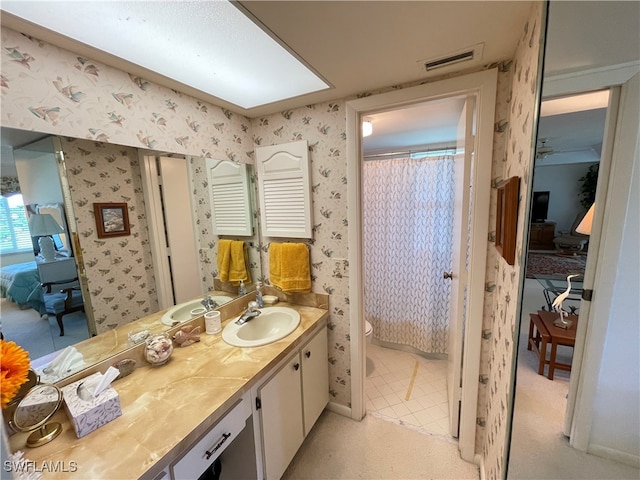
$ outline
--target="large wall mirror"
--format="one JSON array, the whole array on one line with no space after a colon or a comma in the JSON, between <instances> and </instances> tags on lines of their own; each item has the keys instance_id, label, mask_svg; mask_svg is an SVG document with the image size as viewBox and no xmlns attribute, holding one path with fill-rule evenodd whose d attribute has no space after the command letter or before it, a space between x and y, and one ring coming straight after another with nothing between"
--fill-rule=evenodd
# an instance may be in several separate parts
<instances>
[{"instance_id":1,"label":"large wall mirror","mask_svg":"<svg viewBox=\"0 0 640 480\"><path fill-rule=\"evenodd\" d=\"M161 331L170 327L160 321L150 325L140 323L139 319L204 295L212 295L221 302L237 297L237 286L219 281L217 262L218 238L243 241L247 244L249 272L254 282L261 279L259 237L255 204L255 181L252 166L247 165L249 206L252 210L253 228L250 236L218 236L212 223L209 188L211 181L206 159L66 137L56 137L41 133L2 128L2 202L8 216L2 220L13 226L4 242L17 242L15 247L4 247L0 257L2 269L2 331L5 339L14 341L29 351L33 365L47 362L68 347L82 341L85 368L127 349L127 333L145 329ZM58 270L69 262L76 273L80 308L63 316L64 336L54 313L47 307L41 286L42 266L54 265ZM43 261L37 238L31 238L34 215L51 214L63 232L40 232L54 240L55 257L49 262ZM96 218L94 203L100 203L107 216L126 205L129 220L122 235L98 237L97 221L105 222L101 227L119 233L121 218ZM113 342L96 342L94 336L114 338ZM23 282L23 287L6 290ZM182 273L177 272L179 266L186 266Z\"/></svg>"},{"instance_id":2,"label":"large wall mirror","mask_svg":"<svg viewBox=\"0 0 640 480\"><path fill-rule=\"evenodd\" d=\"M520 300L521 312L515 381L515 392L509 453L508 478L637 478L637 469L597 456L603 452L588 455L576 442L575 414L571 406L578 380L583 381L585 373L580 359L589 357L588 343L576 333L575 326L566 333L574 336L575 348L562 343L551 353L547 347L546 364L529 341L529 327L532 322L535 330L552 318L553 301L568 290L569 295L562 305L564 311L576 314L580 324L593 320L588 314L588 303L581 301L583 279L596 269L598 238L589 235L591 224L582 229L578 226L595 201L597 208L604 208L603 182L597 182L599 176L611 168L611 147L614 141L617 102L615 87L624 84L640 70L640 5L636 2L571 2L551 1L549 5L541 112L539 122L535 163L532 167L533 189L530 206L526 277ZM633 435L615 426L627 423L637 436L637 424L633 425L633 410L637 411L637 393L634 406L627 409L604 408L605 412L594 412L593 416L607 419L598 432L601 438L615 438L616 447L623 451L632 441ZM627 376L621 372L618 380L589 379L604 389L615 388L617 395L626 390ZM559 363L571 368L550 370L551 355ZM566 276L579 274L568 283Z\"/></svg>"}]
</instances>

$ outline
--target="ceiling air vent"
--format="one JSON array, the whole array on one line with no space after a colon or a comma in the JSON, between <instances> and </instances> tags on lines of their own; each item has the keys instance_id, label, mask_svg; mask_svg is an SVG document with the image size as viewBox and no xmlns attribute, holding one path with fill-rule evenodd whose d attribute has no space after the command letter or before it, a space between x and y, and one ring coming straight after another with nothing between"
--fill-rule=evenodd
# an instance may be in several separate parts
<instances>
[{"instance_id":1,"label":"ceiling air vent","mask_svg":"<svg viewBox=\"0 0 640 480\"><path fill-rule=\"evenodd\" d=\"M462 62L476 59L479 60L482 55L483 46L481 43L477 45L437 59L425 60L418 62L428 71L446 67Z\"/></svg>"}]
</instances>

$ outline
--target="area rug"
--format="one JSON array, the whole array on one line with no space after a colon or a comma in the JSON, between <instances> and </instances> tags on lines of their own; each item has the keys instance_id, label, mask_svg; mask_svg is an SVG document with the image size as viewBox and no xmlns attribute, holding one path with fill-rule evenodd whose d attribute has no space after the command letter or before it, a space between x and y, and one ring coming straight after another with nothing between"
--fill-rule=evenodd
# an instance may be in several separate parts
<instances>
[{"instance_id":1,"label":"area rug","mask_svg":"<svg viewBox=\"0 0 640 480\"><path fill-rule=\"evenodd\" d=\"M569 256L561 256L553 254L529 253L527 261L526 278L535 278L535 275L551 275L555 274L562 275L566 275L576 273L583 274L585 270L587 255Z\"/></svg>"}]
</instances>

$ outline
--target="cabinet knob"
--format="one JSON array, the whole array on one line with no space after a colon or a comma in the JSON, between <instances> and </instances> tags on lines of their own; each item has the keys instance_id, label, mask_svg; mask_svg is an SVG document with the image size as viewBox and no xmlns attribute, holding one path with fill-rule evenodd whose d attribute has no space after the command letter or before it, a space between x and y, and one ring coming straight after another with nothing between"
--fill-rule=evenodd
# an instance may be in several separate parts
<instances>
[{"instance_id":1,"label":"cabinet knob","mask_svg":"<svg viewBox=\"0 0 640 480\"><path fill-rule=\"evenodd\" d=\"M300 368L300 364L299 363L295 363L293 366L294 370L296 371Z\"/></svg>"},{"instance_id":2,"label":"cabinet knob","mask_svg":"<svg viewBox=\"0 0 640 480\"><path fill-rule=\"evenodd\" d=\"M307 351L305 354L306 358L310 358L311 354L311 351Z\"/></svg>"},{"instance_id":3,"label":"cabinet knob","mask_svg":"<svg viewBox=\"0 0 640 480\"><path fill-rule=\"evenodd\" d=\"M443 274L444 279L448 279L452 280L453 278L453 273L451 272L444 272L444 276Z\"/></svg>"}]
</instances>

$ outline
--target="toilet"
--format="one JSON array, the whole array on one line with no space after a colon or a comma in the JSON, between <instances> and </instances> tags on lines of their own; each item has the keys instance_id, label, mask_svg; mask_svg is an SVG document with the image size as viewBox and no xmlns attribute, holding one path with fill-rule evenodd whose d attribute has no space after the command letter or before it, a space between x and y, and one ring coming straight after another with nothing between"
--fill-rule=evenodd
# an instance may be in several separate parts
<instances>
[{"instance_id":1,"label":"toilet","mask_svg":"<svg viewBox=\"0 0 640 480\"><path fill-rule=\"evenodd\" d=\"M365 333L366 343L372 343L372 336L373 330L372 326L369 322L365 320Z\"/></svg>"}]
</instances>

